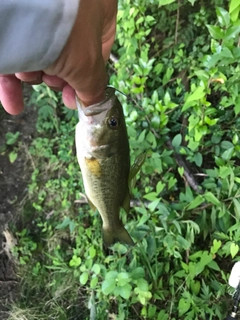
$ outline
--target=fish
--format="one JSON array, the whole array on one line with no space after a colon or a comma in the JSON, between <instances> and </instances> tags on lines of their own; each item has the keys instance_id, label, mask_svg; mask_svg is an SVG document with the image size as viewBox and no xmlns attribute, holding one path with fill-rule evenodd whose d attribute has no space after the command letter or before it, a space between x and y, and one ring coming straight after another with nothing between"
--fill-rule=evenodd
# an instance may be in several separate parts
<instances>
[{"instance_id":1,"label":"fish","mask_svg":"<svg viewBox=\"0 0 240 320\"><path fill-rule=\"evenodd\" d=\"M130 193L129 189L130 169L130 155L129 144L126 125L122 106L115 93L115 89L109 86L105 92L105 101L86 107L85 107L77 97L77 104L79 117L79 121L76 127L75 139L77 158L82 174L85 193L89 204L93 211L97 209L102 219L102 231L104 248L108 248L117 242L121 242L133 246L134 242L125 228L120 218L120 211L122 207L128 214L130 207Z\"/></svg>"}]
</instances>

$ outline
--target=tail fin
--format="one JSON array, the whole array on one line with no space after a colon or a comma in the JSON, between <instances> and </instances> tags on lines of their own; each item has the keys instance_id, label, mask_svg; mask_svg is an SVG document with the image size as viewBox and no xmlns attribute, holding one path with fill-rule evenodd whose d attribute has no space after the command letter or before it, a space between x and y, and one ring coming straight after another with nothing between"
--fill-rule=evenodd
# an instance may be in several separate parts
<instances>
[{"instance_id":1,"label":"tail fin","mask_svg":"<svg viewBox=\"0 0 240 320\"><path fill-rule=\"evenodd\" d=\"M127 244L133 246L134 244L133 240L132 239L126 229L122 226L121 226L117 229L110 230L108 229L104 229L103 227L103 239L104 247L107 248L114 244L114 243L119 242Z\"/></svg>"}]
</instances>

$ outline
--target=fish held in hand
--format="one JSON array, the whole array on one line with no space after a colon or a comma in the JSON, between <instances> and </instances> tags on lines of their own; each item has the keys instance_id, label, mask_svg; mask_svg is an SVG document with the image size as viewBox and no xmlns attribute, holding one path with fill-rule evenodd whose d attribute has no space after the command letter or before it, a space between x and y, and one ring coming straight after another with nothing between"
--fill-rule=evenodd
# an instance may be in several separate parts
<instances>
[{"instance_id":1,"label":"fish held in hand","mask_svg":"<svg viewBox=\"0 0 240 320\"><path fill-rule=\"evenodd\" d=\"M85 191L89 204L92 209L97 209L101 216L103 223L103 238L104 246L108 247L119 241L130 245L134 245L133 241L120 220L120 209L123 208L128 214L130 205L129 181L130 167L129 145L126 126L122 107L115 94L115 89L110 87L106 89L106 99L102 102L85 108L77 98L77 103L80 121L77 125L76 130L76 148L78 161L81 169Z\"/></svg>"}]
</instances>

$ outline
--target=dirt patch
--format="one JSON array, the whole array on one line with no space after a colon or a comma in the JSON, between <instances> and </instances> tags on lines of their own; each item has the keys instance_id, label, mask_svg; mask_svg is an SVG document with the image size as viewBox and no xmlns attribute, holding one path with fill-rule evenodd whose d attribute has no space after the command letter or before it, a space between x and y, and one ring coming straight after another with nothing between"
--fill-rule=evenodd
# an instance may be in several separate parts
<instances>
[{"instance_id":1,"label":"dirt patch","mask_svg":"<svg viewBox=\"0 0 240 320\"><path fill-rule=\"evenodd\" d=\"M36 109L32 106L27 106L27 103L31 94L31 88L26 86L24 89L24 98L26 107L23 113L17 116L12 116L8 114L0 107L0 119L1 123L0 130L0 212L0 319L4 320L8 318L8 311L13 300L17 298L18 287L18 283L14 268L14 264L7 254L7 252L3 250L6 239L2 233L11 224L16 222L20 213L21 205L19 205L27 194L27 187L32 170L26 155L26 149L30 144L36 132L35 128L37 113ZM18 155L14 163L10 163L9 154L12 150L14 146L8 146L6 149L6 132L11 132L13 133L20 132L20 134L15 147Z\"/></svg>"}]
</instances>

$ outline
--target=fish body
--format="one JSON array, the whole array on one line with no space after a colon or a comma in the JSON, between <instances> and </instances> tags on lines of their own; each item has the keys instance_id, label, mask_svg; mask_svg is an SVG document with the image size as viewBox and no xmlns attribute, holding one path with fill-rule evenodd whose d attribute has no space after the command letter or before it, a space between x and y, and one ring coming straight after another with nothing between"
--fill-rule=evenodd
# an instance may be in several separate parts
<instances>
[{"instance_id":1,"label":"fish body","mask_svg":"<svg viewBox=\"0 0 240 320\"><path fill-rule=\"evenodd\" d=\"M82 106L81 102L77 101L80 122L76 126L76 148L78 161L81 169L85 191L88 201L93 210L95 207L100 213L103 223L103 238L104 246L108 247L118 241L133 245L134 243L122 223L119 216L121 206L128 212L130 204L129 183L130 161L128 136L122 107L116 96L114 88L107 88L106 93L106 99L101 103L86 107Z\"/></svg>"}]
</instances>

